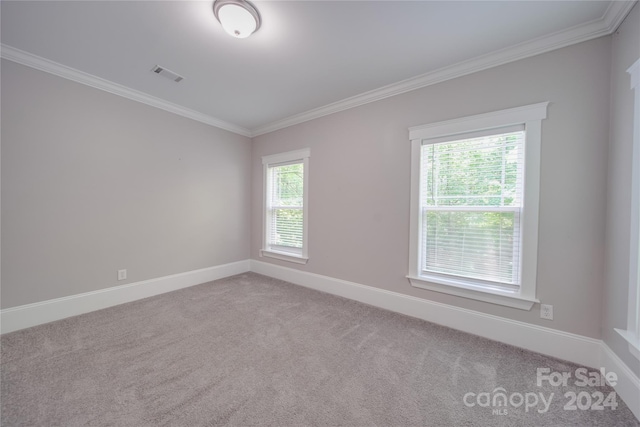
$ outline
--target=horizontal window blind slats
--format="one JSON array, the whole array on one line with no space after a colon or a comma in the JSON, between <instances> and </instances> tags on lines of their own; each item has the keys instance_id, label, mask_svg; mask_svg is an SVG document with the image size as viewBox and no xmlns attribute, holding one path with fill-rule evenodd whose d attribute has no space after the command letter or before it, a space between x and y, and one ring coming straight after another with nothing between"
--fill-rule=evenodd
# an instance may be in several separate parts
<instances>
[{"instance_id":1,"label":"horizontal window blind slats","mask_svg":"<svg viewBox=\"0 0 640 427\"><path fill-rule=\"evenodd\" d=\"M268 174L270 185L268 192L267 211L269 227L267 238L269 247L292 248L302 248L303 242L303 220L304 164L299 161L283 163L269 167Z\"/></svg>"},{"instance_id":2,"label":"horizontal window blind slats","mask_svg":"<svg viewBox=\"0 0 640 427\"><path fill-rule=\"evenodd\" d=\"M520 260L520 217L523 195L524 132L517 129L498 135L494 133L485 136L475 133L471 139L449 139L422 145L420 205L422 220L422 271L439 273L513 285L519 283Z\"/></svg>"},{"instance_id":3,"label":"horizontal window blind slats","mask_svg":"<svg viewBox=\"0 0 640 427\"><path fill-rule=\"evenodd\" d=\"M499 246L495 251L506 252L517 252L513 250L509 250L505 247L500 245L512 244L513 240L505 238L492 239L479 234L475 236L463 233L447 233L446 239L450 240L438 239L437 235L434 239L439 244L439 248L451 248L456 249L464 246L464 249L470 253L474 250L482 251L483 256L487 250L494 250L493 246Z\"/></svg>"},{"instance_id":4,"label":"horizontal window blind slats","mask_svg":"<svg viewBox=\"0 0 640 427\"><path fill-rule=\"evenodd\" d=\"M453 212L475 212L473 211L481 212L518 212L522 209L518 206L493 206L489 205L485 206L476 206L478 205L470 206L433 206L429 205L422 208L424 212L430 211Z\"/></svg>"},{"instance_id":5,"label":"horizontal window blind slats","mask_svg":"<svg viewBox=\"0 0 640 427\"><path fill-rule=\"evenodd\" d=\"M515 284L515 281L511 280L506 280L499 276L503 274L510 274L511 268L501 270L487 264L486 266L482 267L471 268L465 271L465 277L477 279L488 280L509 284ZM423 271L429 271L437 273L452 274L460 275L460 268L458 264L444 264L440 265L436 265L428 267Z\"/></svg>"},{"instance_id":6,"label":"horizontal window blind slats","mask_svg":"<svg viewBox=\"0 0 640 427\"><path fill-rule=\"evenodd\" d=\"M444 148L438 151L441 156L445 156L444 162L452 162L452 160L445 157L456 154L454 155L459 155L467 153L491 154L491 152L496 148L495 144L494 146L473 146L463 149L453 146L449 148ZM506 160L513 161L518 159L516 158L522 157L520 153L514 151L514 148L517 147L517 141L513 141L515 142L500 144L500 148L504 148L507 153L506 154L510 157Z\"/></svg>"},{"instance_id":7,"label":"horizontal window blind slats","mask_svg":"<svg viewBox=\"0 0 640 427\"><path fill-rule=\"evenodd\" d=\"M269 207L272 210L279 210L283 209L290 210L303 210L303 206L295 206L277 205L273 205Z\"/></svg>"},{"instance_id":8,"label":"horizontal window blind slats","mask_svg":"<svg viewBox=\"0 0 640 427\"><path fill-rule=\"evenodd\" d=\"M296 209L276 209L271 211L271 216L272 220L271 227L271 236L270 240L271 244L298 248L302 248L303 219L302 210Z\"/></svg>"}]
</instances>

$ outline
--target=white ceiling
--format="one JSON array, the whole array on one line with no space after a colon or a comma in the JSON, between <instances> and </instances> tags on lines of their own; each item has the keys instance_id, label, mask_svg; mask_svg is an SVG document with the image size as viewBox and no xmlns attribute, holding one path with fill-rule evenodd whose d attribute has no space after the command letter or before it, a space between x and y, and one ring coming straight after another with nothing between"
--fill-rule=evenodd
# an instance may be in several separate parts
<instances>
[{"instance_id":1,"label":"white ceiling","mask_svg":"<svg viewBox=\"0 0 640 427\"><path fill-rule=\"evenodd\" d=\"M0 5L2 56L206 122L246 135L255 135L377 99L503 63L611 33L632 7L633 2L563 1L254 1L262 16L262 27L248 39L235 39L225 33L212 14L212 1L3 1ZM151 69L156 63L185 77L178 84L152 73Z\"/></svg>"}]
</instances>

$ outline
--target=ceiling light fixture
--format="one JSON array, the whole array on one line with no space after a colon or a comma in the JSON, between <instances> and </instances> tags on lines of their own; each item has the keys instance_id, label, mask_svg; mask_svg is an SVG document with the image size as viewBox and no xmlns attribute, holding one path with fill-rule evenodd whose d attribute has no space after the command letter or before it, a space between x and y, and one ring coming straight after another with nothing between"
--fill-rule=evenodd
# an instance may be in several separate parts
<instances>
[{"instance_id":1,"label":"ceiling light fixture","mask_svg":"<svg viewBox=\"0 0 640 427\"><path fill-rule=\"evenodd\" d=\"M261 19L258 10L252 4L245 0L215 0L213 4L213 11L215 16L221 24L225 31L234 37L239 38L246 38L259 29L261 24Z\"/></svg>"}]
</instances>

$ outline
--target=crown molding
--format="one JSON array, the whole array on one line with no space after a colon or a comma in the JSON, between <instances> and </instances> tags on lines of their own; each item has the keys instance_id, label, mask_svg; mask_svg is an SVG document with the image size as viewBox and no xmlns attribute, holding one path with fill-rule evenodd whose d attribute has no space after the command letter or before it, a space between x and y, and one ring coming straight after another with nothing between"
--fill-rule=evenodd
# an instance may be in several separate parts
<instances>
[{"instance_id":1,"label":"crown molding","mask_svg":"<svg viewBox=\"0 0 640 427\"><path fill-rule=\"evenodd\" d=\"M0 44L0 57L48 73L98 89L185 117L203 123L247 137L252 137L252 132L247 129L161 99L127 87L64 65L5 44Z\"/></svg>"},{"instance_id":2,"label":"crown molding","mask_svg":"<svg viewBox=\"0 0 640 427\"><path fill-rule=\"evenodd\" d=\"M601 19L607 26L608 34L615 32L622 23L633 7L639 0L630 0L626 1L614 0L610 4L607 10Z\"/></svg>"},{"instance_id":3,"label":"crown molding","mask_svg":"<svg viewBox=\"0 0 640 427\"><path fill-rule=\"evenodd\" d=\"M507 48L500 50L395 83L354 96L317 108L257 127L252 130L253 137L268 133L314 119L397 95L477 72L558 49L564 47L611 34L616 30L638 0L631 1L612 1L604 14L601 18Z\"/></svg>"},{"instance_id":4,"label":"crown molding","mask_svg":"<svg viewBox=\"0 0 640 427\"><path fill-rule=\"evenodd\" d=\"M0 57L36 69L164 110L203 123L247 137L254 137L328 115L463 76L596 38L612 34L619 26L638 0L628 1L616 1L611 2L607 10L601 18L558 32L433 71L357 95L251 129L245 128L187 108L75 69L4 44L0 44Z\"/></svg>"}]
</instances>

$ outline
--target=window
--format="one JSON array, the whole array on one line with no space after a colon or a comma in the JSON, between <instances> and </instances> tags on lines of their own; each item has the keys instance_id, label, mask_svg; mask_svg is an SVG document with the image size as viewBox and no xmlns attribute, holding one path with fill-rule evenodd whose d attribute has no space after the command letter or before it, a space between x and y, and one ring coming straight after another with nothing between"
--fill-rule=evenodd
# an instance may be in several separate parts
<instances>
[{"instance_id":1,"label":"window","mask_svg":"<svg viewBox=\"0 0 640 427\"><path fill-rule=\"evenodd\" d=\"M270 257L303 264L308 261L307 238L307 217L308 174L310 151L306 149L263 157L264 181L264 230L262 256Z\"/></svg>"},{"instance_id":2,"label":"window","mask_svg":"<svg viewBox=\"0 0 640 427\"><path fill-rule=\"evenodd\" d=\"M628 341L630 351L636 358L640 359L640 119L638 119L640 112L640 73L640 58L627 71L631 76L631 89L635 90L634 99L634 114L632 156L631 210L630 240L629 279L628 309L627 320L627 330L615 329L619 334Z\"/></svg>"},{"instance_id":3,"label":"window","mask_svg":"<svg viewBox=\"0 0 640 427\"><path fill-rule=\"evenodd\" d=\"M408 277L413 286L528 310L536 302L535 291L537 260L537 230L541 120L546 118L547 103L539 104L411 128L412 160L410 271Z\"/></svg>"},{"instance_id":4,"label":"window","mask_svg":"<svg viewBox=\"0 0 640 427\"><path fill-rule=\"evenodd\" d=\"M499 129L490 135L437 143L422 144L421 149L421 213L423 236L422 270L434 274L448 274L466 278L493 281L505 287L517 284L519 280L519 261L520 219L522 208L524 156L524 131L520 129L512 131Z\"/></svg>"}]
</instances>

